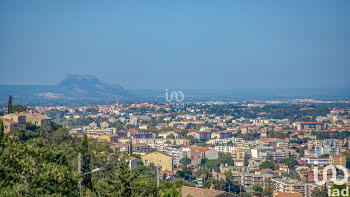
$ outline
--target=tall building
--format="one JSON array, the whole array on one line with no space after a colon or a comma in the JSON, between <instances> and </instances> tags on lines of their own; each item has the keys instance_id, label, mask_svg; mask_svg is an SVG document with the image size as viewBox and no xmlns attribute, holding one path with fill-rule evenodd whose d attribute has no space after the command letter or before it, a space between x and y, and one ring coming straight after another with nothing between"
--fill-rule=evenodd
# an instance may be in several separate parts
<instances>
[{"instance_id":1,"label":"tall building","mask_svg":"<svg viewBox=\"0 0 350 197\"><path fill-rule=\"evenodd\" d=\"M330 154L329 159L329 165L335 166L336 165L340 165L344 167L346 167L346 156L345 156L341 154Z\"/></svg>"}]
</instances>

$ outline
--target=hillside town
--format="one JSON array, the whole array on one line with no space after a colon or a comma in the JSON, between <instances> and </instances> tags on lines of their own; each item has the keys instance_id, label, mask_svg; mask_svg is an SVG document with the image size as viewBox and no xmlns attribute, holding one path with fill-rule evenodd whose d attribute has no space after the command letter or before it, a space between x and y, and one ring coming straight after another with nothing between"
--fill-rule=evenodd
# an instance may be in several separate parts
<instances>
[{"instance_id":1,"label":"hillside town","mask_svg":"<svg viewBox=\"0 0 350 197\"><path fill-rule=\"evenodd\" d=\"M73 107L69 106L47 107L43 106L29 107L24 111L18 113L4 114L0 118L3 122L5 134L14 129L26 129L29 123L33 125L51 127L52 122L58 123L69 129L69 134L74 137L82 139L86 135L89 140L94 140L109 145L115 154L126 154L130 170L140 165L150 165L155 166L157 182L171 182L180 178L197 189L191 189L187 186L182 186L182 194L194 196L203 193L214 192L212 196L219 196L226 192L226 196L272 196L277 197L292 196L320 196L324 188L331 188L333 183L329 181L323 185L316 185L315 181L323 179L323 169L327 166L342 166L349 171L350 165L350 108L321 104L314 104L296 103L292 104L270 103L229 103L215 102L184 104L174 103L156 103L122 104L118 102L116 104ZM318 171L314 173L316 165Z\"/></svg>"}]
</instances>

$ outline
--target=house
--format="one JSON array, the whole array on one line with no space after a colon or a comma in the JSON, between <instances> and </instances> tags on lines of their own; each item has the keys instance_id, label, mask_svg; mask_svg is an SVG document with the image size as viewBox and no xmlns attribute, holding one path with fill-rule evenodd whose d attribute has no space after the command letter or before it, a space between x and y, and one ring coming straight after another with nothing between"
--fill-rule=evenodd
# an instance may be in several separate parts
<instances>
[{"instance_id":1,"label":"house","mask_svg":"<svg viewBox=\"0 0 350 197\"><path fill-rule=\"evenodd\" d=\"M244 160L234 160L234 166L243 167L244 165Z\"/></svg>"},{"instance_id":2,"label":"house","mask_svg":"<svg viewBox=\"0 0 350 197\"><path fill-rule=\"evenodd\" d=\"M119 155L118 157L119 161L121 159L125 159L125 160L128 164L129 165L129 169L132 169L136 167L137 165L137 158L125 155L121 154L123 155ZM111 153L115 155L117 154L113 153Z\"/></svg>"},{"instance_id":3,"label":"house","mask_svg":"<svg viewBox=\"0 0 350 197\"><path fill-rule=\"evenodd\" d=\"M233 197L238 197L238 196L231 193L229 193L225 191L210 189L197 188L197 187L182 186L181 191L181 196L185 197L189 196L196 197Z\"/></svg>"},{"instance_id":4,"label":"house","mask_svg":"<svg viewBox=\"0 0 350 197\"><path fill-rule=\"evenodd\" d=\"M154 139L156 135L155 133L139 132L137 133L135 133L131 134L132 138L135 139Z\"/></svg>"},{"instance_id":5,"label":"house","mask_svg":"<svg viewBox=\"0 0 350 197\"><path fill-rule=\"evenodd\" d=\"M303 194L299 192L278 192L274 194L273 197L303 197Z\"/></svg>"},{"instance_id":6,"label":"house","mask_svg":"<svg viewBox=\"0 0 350 197\"><path fill-rule=\"evenodd\" d=\"M129 157L125 159L129 162L129 168L132 169L136 167L137 165L137 158L129 156Z\"/></svg>"},{"instance_id":7,"label":"house","mask_svg":"<svg viewBox=\"0 0 350 197\"><path fill-rule=\"evenodd\" d=\"M202 158L213 159L218 159L218 152L216 150L207 148L199 147L191 147L190 149L190 153L191 165L196 165L200 163Z\"/></svg>"},{"instance_id":8,"label":"house","mask_svg":"<svg viewBox=\"0 0 350 197\"><path fill-rule=\"evenodd\" d=\"M129 152L130 144L114 143L113 142L111 146L115 153L124 152ZM150 146L146 144L132 144L132 152L135 153L145 153L150 151Z\"/></svg>"},{"instance_id":9,"label":"house","mask_svg":"<svg viewBox=\"0 0 350 197\"><path fill-rule=\"evenodd\" d=\"M165 153L157 151L153 152L151 152L145 155L141 156L142 162L143 160L144 165L148 166L149 165L152 163L156 166L162 167L161 168L162 172L163 171L167 170L172 172L173 170L173 157Z\"/></svg>"},{"instance_id":10,"label":"house","mask_svg":"<svg viewBox=\"0 0 350 197\"><path fill-rule=\"evenodd\" d=\"M211 138L216 139L222 139L231 138L233 136L233 132L231 131L217 131L219 132L215 132L211 133Z\"/></svg>"},{"instance_id":11,"label":"house","mask_svg":"<svg viewBox=\"0 0 350 197\"><path fill-rule=\"evenodd\" d=\"M115 153L125 152L129 152L129 148L130 144L115 143L114 142L111 146Z\"/></svg>"},{"instance_id":12,"label":"house","mask_svg":"<svg viewBox=\"0 0 350 197\"><path fill-rule=\"evenodd\" d=\"M26 116L26 122L29 122L38 126L46 126L51 127L52 124L51 119L50 117L37 113L31 112L23 112L19 114L24 114L22 115Z\"/></svg>"},{"instance_id":13,"label":"house","mask_svg":"<svg viewBox=\"0 0 350 197\"><path fill-rule=\"evenodd\" d=\"M118 134L112 134L110 135L105 135L99 136L99 140L102 141L107 141L113 143L114 141L114 143L118 142Z\"/></svg>"},{"instance_id":14,"label":"house","mask_svg":"<svg viewBox=\"0 0 350 197\"><path fill-rule=\"evenodd\" d=\"M11 113L13 114L8 114L4 116L1 116L0 118L3 122L4 128L4 132L7 133L13 129L15 128L24 129L22 130L26 129L26 116L20 113Z\"/></svg>"},{"instance_id":15,"label":"house","mask_svg":"<svg viewBox=\"0 0 350 197\"><path fill-rule=\"evenodd\" d=\"M199 131L195 132L192 132L187 134L192 136L196 139L211 139L211 132L209 131Z\"/></svg>"},{"instance_id":16,"label":"house","mask_svg":"<svg viewBox=\"0 0 350 197\"><path fill-rule=\"evenodd\" d=\"M173 136L174 139L182 139L184 136L182 132L178 131L164 131L166 132L161 132L157 135L160 137L164 137L162 138L165 139L171 136Z\"/></svg>"}]
</instances>

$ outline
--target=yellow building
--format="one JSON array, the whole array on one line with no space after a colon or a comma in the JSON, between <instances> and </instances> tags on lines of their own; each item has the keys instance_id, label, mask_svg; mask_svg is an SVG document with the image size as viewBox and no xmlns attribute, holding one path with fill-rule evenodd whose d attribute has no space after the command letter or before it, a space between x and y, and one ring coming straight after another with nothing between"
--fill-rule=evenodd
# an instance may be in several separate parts
<instances>
[{"instance_id":1,"label":"yellow building","mask_svg":"<svg viewBox=\"0 0 350 197\"><path fill-rule=\"evenodd\" d=\"M149 165L152 163L156 166L157 166L161 167L161 171L166 171L164 170L173 171L173 157L165 153L157 151L155 151L142 156L141 155L142 162L143 160L144 165Z\"/></svg>"},{"instance_id":2,"label":"yellow building","mask_svg":"<svg viewBox=\"0 0 350 197\"><path fill-rule=\"evenodd\" d=\"M244 160L245 154L247 154L243 151L237 151L236 150L235 155L236 160Z\"/></svg>"},{"instance_id":3,"label":"yellow building","mask_svg":"<svg viewBox=\"0 0 350 197\"><path fill-rule=\"evenodd\" d=\"M38 113L30 112L23 112L19 114L21 114L26 117L26 121L36 125L39 126L46 126L51 127L51 118L47 116Z\"/></svg>"},{"instance_id":4,"label":"yellow building","mask_svg":"<svg viewBox=\"0 0 350 197\"><path fill-rule=\"evenodd\" d=\"M336 165L340 165L344 167L346 167L346 156L339 154L330 154L329 159L329 165L335 166Z\"/></svg>"},{"instance_id":5,"label":"yellow building","mask_svg":"<svg viewBox=\"0 0 350 197\"><path fill-rule=\"evenodd\" d=\"M19 113L12 113L4 116L1 116L0 118L3 122L4 128L4 132L7 133L11 130L15 128L24 129L22 130L26 129L26 116L23 115Z\"/></svg>"},{"instance_id":6,"label":"yellow building","mask_svg":"<svg viewBox=\"0 0 350 197\"><path fill-rule=\"evenodd\" d=\"M103 135L99 137L99 140L102 141L107 141L113 143L117 143L118 141L118 135L116 134L112 134L110 135Z\"/></svg>"}]
</instances>

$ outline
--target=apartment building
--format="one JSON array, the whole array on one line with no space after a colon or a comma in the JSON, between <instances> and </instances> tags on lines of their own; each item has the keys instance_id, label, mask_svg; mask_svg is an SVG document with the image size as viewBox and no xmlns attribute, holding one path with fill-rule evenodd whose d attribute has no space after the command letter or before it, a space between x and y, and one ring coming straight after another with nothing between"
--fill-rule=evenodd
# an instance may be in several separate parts
<instances>
[{"instance_id":1,"label":"apartment building","mask_svg":"<svg viewBox=\"0 0 350 197\"><path fill-rule=\"evenodd\" d=\"M330 154L329 159L329 165L335 166L336 165L340 165L346 168L346 156L339 154Z\"/></svg>"},{"instance_id":2,"label":"apartment building","mask_svg":"<svg viewBox=\"0 0 350 197\"><path fill-rule=\"evenodd\" d=\"M234 146L215 146L214 149L215 150L218 152L231 153L231 154L234 153Z\"/></svg>"},{"instance_id":3,"label":"apartment building","mask_svg":"<svg viewBox=\"0 0 350 197\"><path fill-rule=\"evenodd\" d=\"M311 157L309 158L308 158L304 161L306 161L308 165L320 165L324 166L329 165L329 161L330 161L328 157Z\"/></svg>"},{"instance_id":4,"label":"apartment building","mask_svg":"<svg viewBox=\"0 0 350 197\"><path fill-rule=\"evenodd\" d=\"M165 139L169 137L169 136L173 136L175 140L176 139L180 139L184 138L184 136L182 132L178 131L168 131L164 132L160 132L158 135L159 137L163 137Z\"/></svg>"},{"instance_id":5,"label":"apartment building","mask_svg":"<svg viewBox=\"0 0 350 197\"><path fill-rule=\"evenodd\" d=\"M320 130L324 130L325 128L325 124L322 122L301 122L297 124L297 130L301 130L310 129L318 131Z\"/></svg>"},{"instance_id":6,"label":"apartment building","mask_svg":"<svg viewBox=\"0 0 350 197\"><path fill-rule=\"evenodd\" d=\"M275 192L290 192L301 191L305 191L305 183L301 181L295 179L281 178L272 178L271 180L274 184L275 182Z\"/></svg>"},{"instance_id":7,"label":"apartment building","mask_svg":"<svg viewBox=\"0 0 350 197\"><path fill-rule=\"evenodd\" d=\"M211 139L211 132L209 131L196 131L198 132L192 132L187 134L191 136L192 136L196 139Z\"/></svg>"},{"instance_id":8,"label":"apartment building","mask_svg":"<svg viewBox=\"0 0 350 197\"><path fill-rule=\"evenodd\" d=\"M146 144L132 144L132 152L135 153L146 153L150 151L150 146ZM129 152L130 144L113 143L111 146L115 153L124 152Z\"/></svg>"}]
</instances>

